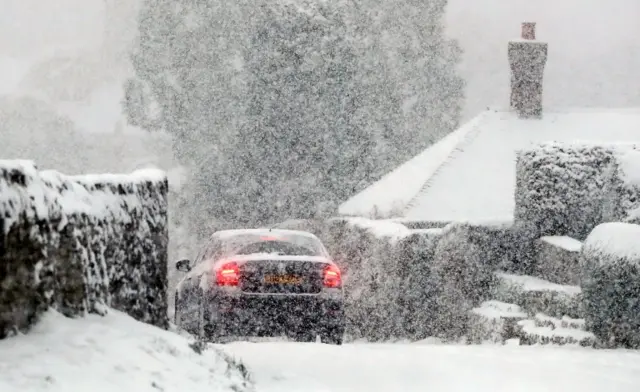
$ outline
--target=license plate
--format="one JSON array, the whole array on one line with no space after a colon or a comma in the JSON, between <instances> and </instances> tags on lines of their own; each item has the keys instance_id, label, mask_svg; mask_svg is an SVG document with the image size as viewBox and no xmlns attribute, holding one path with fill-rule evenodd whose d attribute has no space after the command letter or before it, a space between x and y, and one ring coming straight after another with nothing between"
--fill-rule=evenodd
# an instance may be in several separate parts
<instances>
[{"instance_id":1,"label":"license plate","mask_svg":"<svg viewBox=\"0 0 640 392\"><path fill-rule=\"evenodd\" d=\"M268 284L288 284L297 285L302 283L303 279L299 277L290 275L266 275L264 278L264 282Z\"/></svg>"}]
</instances>

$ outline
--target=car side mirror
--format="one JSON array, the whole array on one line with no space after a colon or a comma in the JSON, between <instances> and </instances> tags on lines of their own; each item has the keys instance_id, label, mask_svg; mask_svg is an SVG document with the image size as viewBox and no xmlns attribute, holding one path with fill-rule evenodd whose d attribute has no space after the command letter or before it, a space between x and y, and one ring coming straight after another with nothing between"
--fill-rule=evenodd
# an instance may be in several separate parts
<instances>
[{"instance_id":1,"label":"car side mirror","mask_svg":"<svg viewBox=\"0 0 640 392\"><path fill-rule=\"evenodd\" d=\"M190 261L187 259L184 259L177 261L175 265L176 269L177 270L183 272L188 272L191 270Z\"/></svg>"}]
</instances>

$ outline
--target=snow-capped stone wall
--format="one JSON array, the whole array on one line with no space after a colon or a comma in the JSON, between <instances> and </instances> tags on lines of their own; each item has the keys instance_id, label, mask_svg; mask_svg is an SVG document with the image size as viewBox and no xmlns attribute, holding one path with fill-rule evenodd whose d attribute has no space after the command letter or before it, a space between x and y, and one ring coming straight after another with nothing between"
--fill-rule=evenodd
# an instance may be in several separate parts
<instances>
[{"instance_id":1,"label":"snow-capped stone wall","mask_svg":"<svg viewBox=\"0 0 640 392\"><path fill-rule=\"evenodd\" d=\"M587 329L595 334L602 345L612 347L640 348L640 225L618 222L599 224L589 235L583 245L580 261L581 267L581 283L583 294L583 304Z\"/></svg>"},{"instance_id":2,"label":"snow-capped stone wall","mask_svg":"<svg viewBox=\"0 0 640 392\"><path fill-rule=\"evenodd\" d=\"M31 161L0 161L0 226L2 238L0 242L0 339L15 330L27 330L47 308L52 306L67 316L78 316L87 312L103 313L107 305L123 311L139 320L162 327L169 326L166 314L167 268L167 180L163 171L145 170L126 175L67 176L53 171L39 171Z\"/></svg>"},{"instance_id":3,"label":"snow-capped stone wall","mask_svg":"<svg viewBox=\"0 0 640 392\"><path fill-rule=\"evenodd\" d=\"M626 144L608 145L547 143L519 152L517 162L515 205L515 218L517 223L526 227L532 239L548 235L566 235L580 240L584 239L593 228L603 222L628 220L632 211L640 205L640 182L636 182L640 165L638 146Z\"/></svg>"}]
</instances>

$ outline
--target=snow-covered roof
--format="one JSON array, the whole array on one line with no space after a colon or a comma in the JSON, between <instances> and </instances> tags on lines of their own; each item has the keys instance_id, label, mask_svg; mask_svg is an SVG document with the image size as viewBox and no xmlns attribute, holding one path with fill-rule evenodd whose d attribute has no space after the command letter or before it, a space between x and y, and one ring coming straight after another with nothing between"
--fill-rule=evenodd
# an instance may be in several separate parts
<instances>
[{"instance_id":1,"label":"snow-covered roof","mask_svg":"<svg viewBox=\"0 0 640 392\"><path fill-rule=\"evenodd\" d=\"M640 143L640 108L626 109L582 109L559 111L546 111L542 119L520 119L513 111L487 110L472 120L382 178L341 205L338 212L342 215L373 217L399 217L411 220L432 221L473 221L512 220L514 208L516 151L544 142Z\"/></svg>"}]
</instances>

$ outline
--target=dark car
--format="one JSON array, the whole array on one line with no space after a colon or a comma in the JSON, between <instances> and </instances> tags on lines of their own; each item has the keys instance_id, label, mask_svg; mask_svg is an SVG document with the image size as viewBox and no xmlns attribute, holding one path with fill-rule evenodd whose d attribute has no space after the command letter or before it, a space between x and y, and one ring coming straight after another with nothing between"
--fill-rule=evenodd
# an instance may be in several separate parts
<instances>
[{"instance_id":1,"label":"dark car","mask_svg":"<svg viewBox=\"0 0 640 392\"><path fill-rule=\"evenodd\" d=\"M207 341L220 342L234 337L255 336L261 337L285 335L298 341L312 342L319 335L322 343L342 344L344 329L343 293L341 272L319 239L311 233L289 230L251 229L247 230L228 230L215 232L192 264L189 260L180 260L175 264L178 270L186 273L185 277L178 283L175 296L175 320L177 325Z\"/></svg>"}]
</instances>

